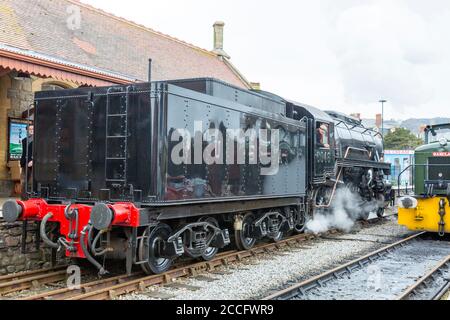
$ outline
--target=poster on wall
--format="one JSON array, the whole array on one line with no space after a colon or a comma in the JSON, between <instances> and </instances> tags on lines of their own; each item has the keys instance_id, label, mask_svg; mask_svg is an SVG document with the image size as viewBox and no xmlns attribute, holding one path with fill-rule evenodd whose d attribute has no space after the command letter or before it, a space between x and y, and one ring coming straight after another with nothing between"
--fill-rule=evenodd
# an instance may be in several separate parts
<instances>
[{"instance_id":1,"label":"poster on wall","mask_svg":"<svg viewBox=\"0 0 450 320\"><path fill-rule=\"evenodd\" d=\"M9 139L8 156L8 161L13 161L20 160L22 153L22 140L26 137L27 133L27 120L13 119L9 118L9 131L8 135Z\"/></svg>"}]
</instances>

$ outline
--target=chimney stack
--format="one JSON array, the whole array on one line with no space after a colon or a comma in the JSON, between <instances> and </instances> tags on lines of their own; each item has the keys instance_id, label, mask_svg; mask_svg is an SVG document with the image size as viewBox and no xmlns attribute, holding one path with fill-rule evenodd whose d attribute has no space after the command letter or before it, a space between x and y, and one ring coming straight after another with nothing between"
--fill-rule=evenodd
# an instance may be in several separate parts
<instances>
[{"instance_id":1,"label":"chimney stack","mask_svg":"<svg viewBox=\"0 0 450 320\"><path fill-rule=\"evenodd\" d=\"M261 90L261 84L258 82L252 82L250 83L251 89L259 91Z\"/></svg>"},{"instance_id":2,"label":"chimney stack","mask_svg":"<svg viewBox=\"0 0 450 320\"><path fill-rule=\"evenodd\" d=\"M223 57L229 59L230 57L223 49L224 38L223 34L225 23L220 21L214 23L213 28L214 26L214 48L213 52L217 54L218 56Z\"/></svg>"},{"instance_id":3,"label":"chimney stack","mask_svg":"<svg viewBox=\"0 0 450 320\"><path fill-rule=\"evenodd\" d=\"M376 127L380 129L382 125L382 115L380 114L376 114L376 121L375 123Z\"/></svg>"}]
</instances>

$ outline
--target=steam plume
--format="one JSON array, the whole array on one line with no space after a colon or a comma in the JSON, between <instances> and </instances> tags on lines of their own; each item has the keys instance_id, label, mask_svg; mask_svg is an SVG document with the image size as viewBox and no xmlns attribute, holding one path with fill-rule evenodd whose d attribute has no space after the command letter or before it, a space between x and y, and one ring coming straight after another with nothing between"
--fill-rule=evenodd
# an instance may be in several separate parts
<instances>
[{"instance_id":1,"label":"steam plume","mask_svg":"<svg viewBox=\"0 0 450 320\"><path fill-rule=\"evenodd\" d=\"M325 232L333 228L348 232L351 230L357 220L366 217L378 208L378 201L364 202L360 195L347 188L341 188L337 190L330 209L328 212L316 212L311 220L307 222L306 229L311 232L316 234Z\"/></svg>"}]
</instances>

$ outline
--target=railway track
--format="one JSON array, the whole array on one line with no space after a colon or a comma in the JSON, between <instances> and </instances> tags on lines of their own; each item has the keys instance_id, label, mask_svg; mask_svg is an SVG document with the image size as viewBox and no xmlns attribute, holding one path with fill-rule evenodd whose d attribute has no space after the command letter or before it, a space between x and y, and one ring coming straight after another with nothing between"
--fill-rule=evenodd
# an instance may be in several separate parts
<instances>
[{"instance_id":1,"label":"railway track","mask_svg":"<svg viewBox=\"0 0 450 320\"><path fill-rule=\"evenodd\" d=\"M67 266L61 266L54 268L49 268L13 274L0 277L0 296L5 295L10 293L33 288L38 288L43 285L50 283L61 281L65 279L67 275L66 270Z\"/></svg>"},{"instance_id":2,"label":"railway track","mask_svg":"<svg viewBox=\"0 0 450 320\"><path fill-rule=\"evenodd\" d=\"M81 285L77 288L69 288L67 287L58 289L20 298L20 300L62 300L69 299L88 293L99 290L101 290L130 281L134 281L135 280L147 276L142 272L137 272L130 275L125 274L121 275L113 276L93 281L87 282ZM178 269L188 265L187 261L178 264ZM229 251L231 252L221 253L217 255L219 257L232 252L237 252L235 251Z\"/></svg>"},{"instance_id":3,"label":"railway track","mask_svg":"<svg viewBox=\"0 0 450 320\"><path fill-rule=\"evenodd\" d=\"M422 239L427 233L421 232L375 251L324 273L301 282L267 296L264 300L302 300L331 299L377 299L381 300L390 299L429 299L442 297L449 289L449 279L443 275L450 276L450 247L448 242ZM439 286L430 285L432 281L439 282ZM418 282L413 280L419 278Z\"/></svg>"},{"instance_id":4,"label":"railway track","mask_svg":"<svg viewBox=\"0 0 450 320\"><path fill-rule=\"evenodd\" d=\"M144 276L140 273L134 277L130 277L125 275L116 277L114 280L108 278L84 284L77 290L62 289L24 298L27 300L57 299L76 300L104 300L113 299L121 295L136 292L143 291L147 288L154 285L160 285L169 283L176 279L192 276L196 276L204 272L210 272L221 266L228 265L234 262L239 262L245 259L256 255L294 246L301 242L316 238L316 236L302 234L281 241L277 243L263 244L246 251L236 251L234 250L220 254L210 261L204 261L177 267L163 274Z\"/></svg>"},{"instance_id":5,"label":"railway track","mask_svg":"<svg viewBox=\"0 0 450 320\"><path fill-rule=\"evenodd\" d=\"M102 300L113 299L119 296L133 292L143 291L147 288L154 285L160 285L169 283L176 279L185 277L196 276L204 272L214 271L218 267L241 261L247 258L256 256L260 254L273 252L281 249L294 247L306 241L320 237L324 235L300 234L282 240L276 243L266 243L260 244L250 250L244 251L232 250L220 253L213 260L193 263L189 261L182 262L167 272L159 275L145 275L142 273L134 273L131 275L119 275L89 282L82 284L77 289L62 288L44 292L24 297L17 298L23 300ZM13 286L9 283L10 289L7 293L15 292L28 289L33 287L33 283L23 279L24 286ZM42 283L54 282L64 280L67 275L63 267L62 270L57 270L59 278L52 278L49 276L47 282L43 281ZM385 219L375 218L368 221L363 221L358 223L363 227L368 227ZM337 234L338 230L331 230L324 234ZM38 276L44 277L45 272L42 269ZM9 284L6 280L4 284Z\"/></svg>"},{"instance_id":6,"label":"railway track","mask_svg":"<svg viewBox=\"0 0 450 320\"><path fill-rule=\"evenodd\" d=\"M397 300L440 300L446 293L450 291L450 255L439 262L435 267L422 277L415 283L405 290L402 294L397 297Z\"/></svg>"}]
</instances>

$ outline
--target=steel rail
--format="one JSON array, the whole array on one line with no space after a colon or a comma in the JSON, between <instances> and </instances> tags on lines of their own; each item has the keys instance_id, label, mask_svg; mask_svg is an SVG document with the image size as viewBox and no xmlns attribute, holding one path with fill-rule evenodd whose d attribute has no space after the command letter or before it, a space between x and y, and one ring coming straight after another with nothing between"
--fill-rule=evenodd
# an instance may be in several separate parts
<instances>
[{"instance_id":1,"label":"steel rail","mask_svg":"<svg viewBox=\"0 0 450 320\"><path fill-rule=\"evenodd\" d=\"M111 299L123 294L144 290L149 286L169 283L174 279L191 276L195 276L202 272L212 271L217 267L240 261L260 254L273 252L280 249L296 246L302 242L315 239L325 235L338 233L338 230L332 229L325 233L317 235L311 234L300 234L287 238L275 243L262 243L248 250L244 251L231 250L219 253L212 260L192 263L192 260L182 261L171 270L165 273L157 275L145 275L141 273L132 274L131 276L121 275L85 283L74 289L65 288L44 292L34 295L21 298L23 300L80 300ZM386 220L377 217L366 221L358 221L363 226L367 226ZM395 216L395 214L384 216L386 217Z\"/></svg>"},{"instance_id":2,"label":"steel rail","mask_svg":"<svg viewBox=\"0 0 450 320\"><path fill-rule=\"evenodd\" d=\"M108 278L85 283L77 287L72 288L68 288L68 287L46 292L31 296L20 298L17 300L60 300L67 299L74 296L101 289L109 286L113 286L119 284L123 282L132 280L142 275L142 273L136 273L131 275L121 275Z\"/></svg>"},{"instance_id":3,"label":"steel rail","mask_svg":"<svg viewBox=\"0 0 450 320\"><path fill-rule=\"evenodd\" d=\"M436 293L432 300L441 300L445 294L449 293L450 291L450 280L448 280L444 286Z\"/></svg>"},{"instance_id":4,"label":"steel rail","mask_svg":"<svg viewBox=\"0 0 450 320\"><path fill-rule=\"evenodd\" d=\"M281 241L277 243L272 243L266 244L244 251L240 251L226 252L223 256L218 256L209 261L199 262L170 270L162 274L145 276L140 278L105 288L71 297L67 300L102 300L113 299L121 295L139 291L143 291L150 286L170 283L175 279L192 276L196 276L202 272L207 271L213 271L216 267L227 265L234 262L239 262L247 258L255 256L264 253L272 252L279 249L288 247L303 241L316 238L317 236L301 234Z\"/></svg>"},{"instance_id":5,"label":"steel rail","mask_svg":"<svg viewBox=\"0 0 450 320\"><path fill-rule=\"evenodd\" d=\"M67 267L67 266L63 265L65 266L59 266L52 268L48 268L35 270L27 271L0 276L0 284L6 282L14 280L17 280L21 278L24 278L44 273L54 271L61 270Z\"/></svg>"},{"instance_id":6,"label":"steel rail","mask_svg":"<svg viewBox=\"0 0 450 320\"><path fill-rule=\"evenodd\" d=\"M441 261L427 273L416 282L405 290L402 294L397 297L396 300L407 300L413 296L417 291L424 287L427 287L427 281L433 277L438 272L445 267L450 267L450 254ZM432 300L437 300L441 299L444 294L449 290L450 284L450 280L445 282L445 284L439 288L433 296Z\"/></svg>"},{"instance_id":7,"label":"steel rail","mask_svg":"<svg viewBox=\"0 0 450 320\"><path fill-rule=\"evenodd\" d=\"M376 257L396 247L401 246L410 241L417 238L426 233L427 232L421 232L389 245L349 262L335 268L319 275L306 280L287 288L283 289L268 296L261 300L288 300L308 290L324 283L329 279L337 279L341 274L352 271L352 267L360 267L364 266L364 262L371 261Z\"/></svg>"},{"instance_id":8,"label":"steel rail","mask_svg":"<svg viewBox=\"0 0 450 320\"><path fill-rule=\"evenodd\" d=\"M0 283L0 295L3 295L32 288L37 288L42 285L63 280L67 277L66 266L62 266L55 269L46 269L18 274L9 275L4 277Z\"/></svg>"},{"instance_id":9,"label":"steel rail","mask_svg":"<svg viewBox=\"0 0 450 320\"><path fill-rule=\"evenodd\" d=\"M309 234L301 234L287 238L275 243L262 244L248 250L242 251L225 252L222 256L217 256L209 261L200 262L182 267L173 269L163 274L146 276L141 278L83 294L69 298L68 300L104 300L113 299L121 295L128 294L134 292L141 292L153 285L160 285L172 282L174 279L198 275L201 271L212 271L217 267L227 265L233 262L239 262L244 259L265 253L270 253L280 249L287 248L298 245L298 243L319 238L324 234L317 235ZM375 218L367 221L363 221L362 224L371 224L385 220L382 218ZM334 229L324 233L331 234L339 232Z\"/></svg>"},{"instance_id":10,"label":"steel rail","mask_svg":"<svg viewBox=\"0 0 450 320\"><path fill-rule=\"evenodd\" d=\"M97 290L123 283L127 281L131 281L136 279L140 277L144 277L146 275L142 272L137 272L130 275L123 274L116 276L109 277L102 279L87 282L76 287L72 288L67 287L54 290L48 291L33 295L19 298L18 300L62 300ZM178 265L183 266L188 265L189 262L183 261ZM224 255L225 253L219 253L217 257ZM225 252L230 253L235 251Z\"/></svg>"}]
</instances>

